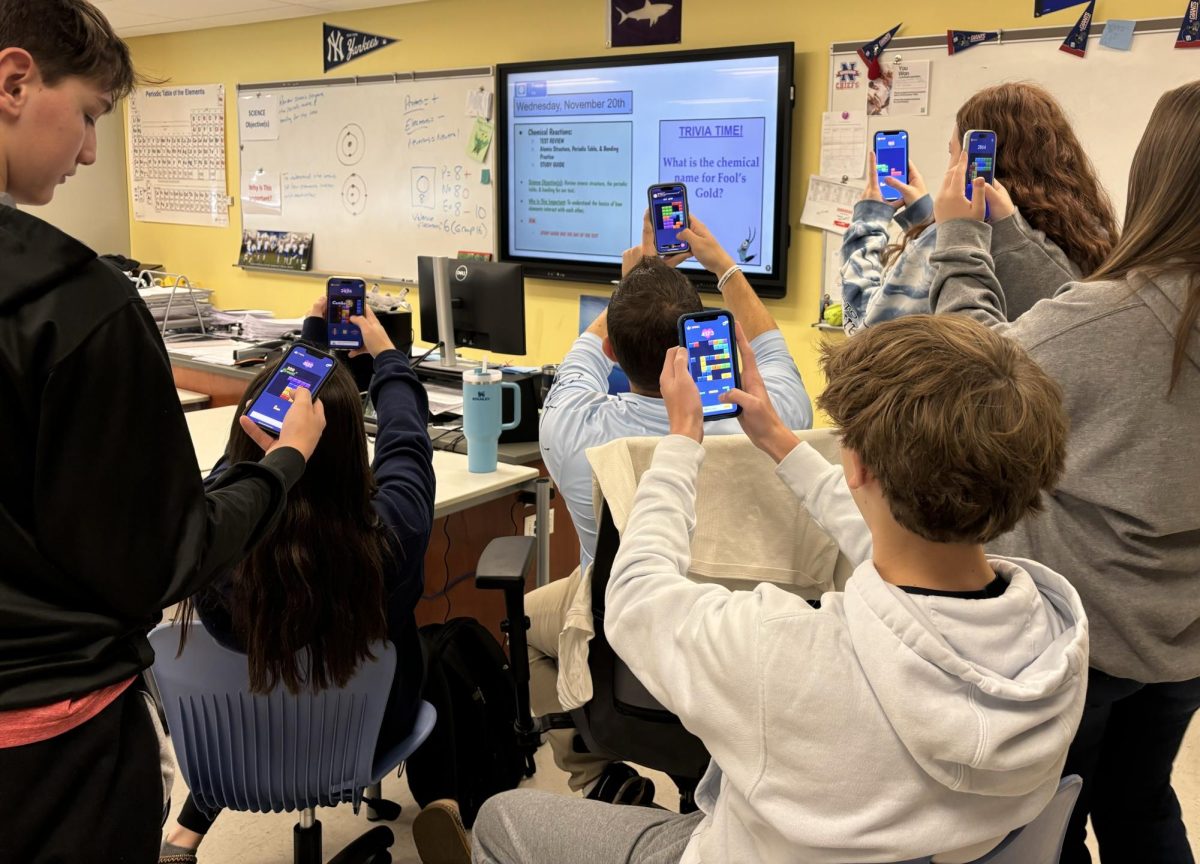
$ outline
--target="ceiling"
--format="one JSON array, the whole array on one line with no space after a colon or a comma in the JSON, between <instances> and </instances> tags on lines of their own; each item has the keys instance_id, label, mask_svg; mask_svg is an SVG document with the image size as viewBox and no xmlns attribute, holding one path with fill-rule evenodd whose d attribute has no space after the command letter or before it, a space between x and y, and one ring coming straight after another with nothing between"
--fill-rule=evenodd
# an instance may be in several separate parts
<instances>
[{"instance_id":1,"label":"ceiling","mask_svg":"<svg viewBox=\"0 0 1200 864\"><path fill-rule=\"evenodd\" d=\"M93 0L105 14L119 35L126 38L169 32L210 28L342 12L359 9L425 1L421 0Z\"/></svg>"}]
</instances>

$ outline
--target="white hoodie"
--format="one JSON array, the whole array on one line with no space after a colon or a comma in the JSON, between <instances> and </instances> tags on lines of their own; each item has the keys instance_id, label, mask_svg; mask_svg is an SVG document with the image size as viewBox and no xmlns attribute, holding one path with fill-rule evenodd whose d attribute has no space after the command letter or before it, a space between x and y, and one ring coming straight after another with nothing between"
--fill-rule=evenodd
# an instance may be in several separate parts
<instances>
[{"instance_id":1,"label":"white hoodie","mask_svg":"<svg viewBox=\"0 0 1200 864\"><path fill-rule=\"evenodd\" d=\"M770 584L739 592L688 581L689 538L694 524L695 481L704 447L680 435L660 442L651 468L642 479L607 591L605 629L609 641L650 692L702 739L714 759L696 798L705 815L683 856L681 864L798 864L893 862L939 853L937 861L968 861L1035 817L1053 795L1083 707L1087 666L1087 624L1077 593L1064 578L1031 561L990 557L993 567L1009 584L1002 596L984 600L911 595L883 581L869 560L859 565L842 594L825 594L820 610ZM807 502L813 483L830 483L841 471L803 444L779 466L780 477ZM845 529L851 514L828 514Z\"/></svg>"}]
</instances>

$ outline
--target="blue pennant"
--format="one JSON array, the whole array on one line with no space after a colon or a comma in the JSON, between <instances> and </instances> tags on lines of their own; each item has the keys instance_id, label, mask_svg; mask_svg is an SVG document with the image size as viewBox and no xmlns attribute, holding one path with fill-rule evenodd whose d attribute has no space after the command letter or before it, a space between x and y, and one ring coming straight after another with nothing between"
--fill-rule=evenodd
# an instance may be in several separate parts
<instances>
[{"instance_id":1,"label":"blue pennant","mask_svg":"<svg viewBox=\"0 0 1200 864\"><path fill-rule=\"evenodd\" d=\"M1176 43L1176 48L1189 48L1200 47L1200 0L1189 0L1187 8Z\"/></svg>"},{"instance_id":2,"label":"blue pennant","mask_svg":"<svg viewBox=\"0 0 1200 864\"><path fill-rule=\"evenodd\" d=\"M881 73L879 58L885 48L892 40L902 25L901 22L879 37L859 48L857 52L867 67L869 80L875 80L880 77Z\"/></svg>"},{"instance_id":3,"label":"blue pennant","mask_svg":"<svg viewBox=\"0 0 1200 864\"><path fill-rule=\"evenodd\" d=\"M1046 14L1082 4L1089 0L1035 0L1034 5L1034 16L1039 17Z\"/></svg>"},{"instance_id":4,"label":"blue pennant","mask_svg":"<svg viewBox=\"0 0 1200 864\"><path fill-rule=\"evenodd\" d=\"M323 63L325 72L343 64L399 41L391 37L380 36L339 27L324 23Z\"/></svg>"},{"instance_id":5,"label":"blue pennant","mask_svg":"<svg viewBox=\"0 0 1200 864\"><path fill-rule=\"evenodd\" d=\"M947 30L947 45L948 53L952 55L983 43L999 39L1001 31L988 31L984 32L974 31Z\"/></svg>"},{"instance_id":6,"label":"blue pennant","mask_svg":"<svg viewBox=\"0 0 1200 864\"><path fill-rule=\"evenodd\" d=\"M1066 39L1060 47L1060 50L1079 57L1085 57L1090 30L1093 21L1095 6L1095 0L1090 0L1087 8L1074 26Z\"/></svg>"}]
</instances>

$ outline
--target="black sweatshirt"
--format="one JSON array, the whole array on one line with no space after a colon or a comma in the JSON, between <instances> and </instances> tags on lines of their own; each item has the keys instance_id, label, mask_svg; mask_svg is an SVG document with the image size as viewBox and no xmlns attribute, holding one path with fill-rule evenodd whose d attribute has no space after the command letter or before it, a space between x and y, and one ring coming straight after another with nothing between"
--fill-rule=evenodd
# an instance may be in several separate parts
<instances>
[{"instance_id":1,"label":"black sweatshirt","mask_svg":"<svg viewBox=\"0 0 1200 864\"><path fill-rule=\"evenodd\" d=\"M427 429L428 408L427 395L404 355L391 349L376 356L370 390L378 424L372 468L378 488L372 504L388 534L391 555L384 573L388 638L397 648L397 669L389 701L386 728L407 734L419 700L423 671L423 663L414 612L424 586L424 558L432 528L435 496L433 451ZM231 614L233 583L228 573L196 597L198 614L206 630L227 647L244 652L244 643L234 634ZM321 318L307 318L302 335L318 345L325 342L325 323ZM227 464L222 459L209 476L223 476Z\"/></svg>"},{"instance_id":2,"label":"black sweatshirt","mask_svg":"<svg viewBox=\"0 0 1200 864\"><path fill-rule=\"evenodd\" d=\"M0 711L44 705L85 694L138 673L153 661L146 634L161 618L161 609L197 591L247 553L280 514L287 491L303 473L304 459L295 449L281 447L258 463L238 463L206 494L175 388L166 351L150 315L129 280L81 244L41 220L0 205Z\"/></svg>"}]
</instances>

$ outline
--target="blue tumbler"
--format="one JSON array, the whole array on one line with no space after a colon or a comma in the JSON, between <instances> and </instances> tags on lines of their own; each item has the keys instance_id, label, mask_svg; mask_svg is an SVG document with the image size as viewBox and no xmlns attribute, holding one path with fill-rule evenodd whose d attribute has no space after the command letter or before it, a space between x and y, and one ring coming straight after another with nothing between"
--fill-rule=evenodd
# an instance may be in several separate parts
<instances>
[{"instance_id":1,"label":"blue tumbler","mask_svg":"<svg viewBox=\"0 0 1200 864\"><path fill-rule=\"evenodd\" d=\"M463 372L463 427L467 440L468 470L473 473L488 473L496 471L498 460L498 440L502 431L514 429L521 420L521 393L517 384L502 381L502 372L497 369L477 368ZM510 388L513 392L514 417L510 423L502 423L502 388Z\"/></svg>"}]
</instances>

